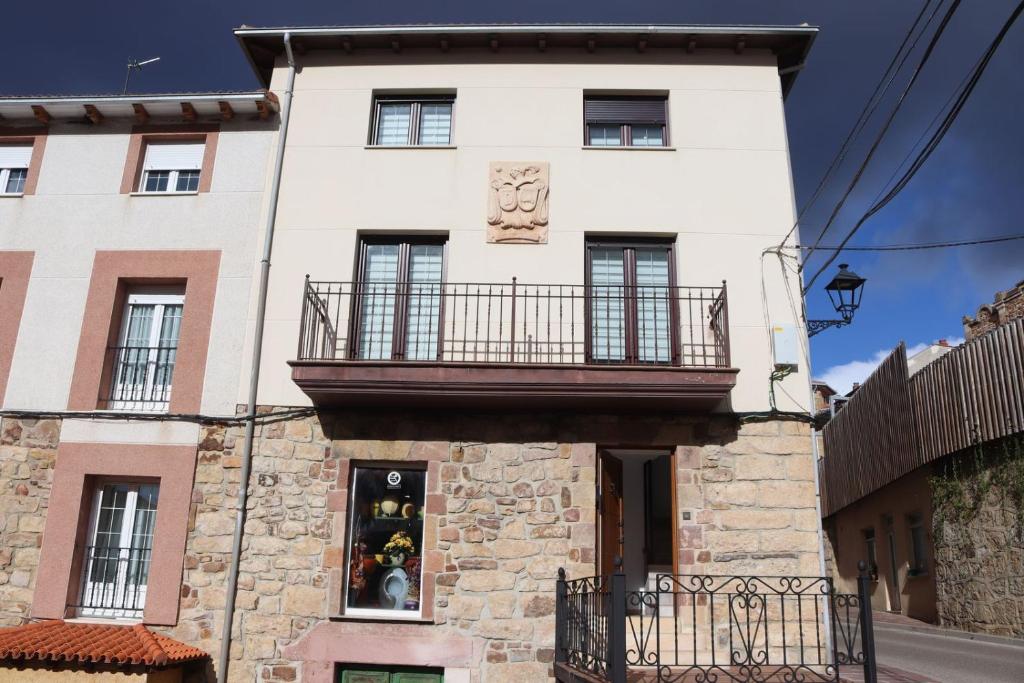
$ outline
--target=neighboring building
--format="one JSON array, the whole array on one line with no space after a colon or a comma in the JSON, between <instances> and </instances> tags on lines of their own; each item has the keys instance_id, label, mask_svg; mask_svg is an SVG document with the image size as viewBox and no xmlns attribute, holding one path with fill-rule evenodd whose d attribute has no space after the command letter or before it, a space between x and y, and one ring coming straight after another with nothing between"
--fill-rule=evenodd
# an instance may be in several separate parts
<instances>
[{"instance_id":1,"label":"neighboring building","mask_svg":"<svg viewBox=\"0 0 1024 683\"><path fill-rule=\"evenodd\" d=\"M981 335L1011 320L1024 317L1024 279L1010 289L996 293L993 303L980 306L974 317L964 316L963 321L965 337L969 340Z\"/></svg>"},{"instance_id":2,"label":"neighboring building","mask_svg":"<svg viewBox=\"0 0 1024 683\"><path fill-rule=\"evenodd\" d=\"M184 208L167 209L187 230L160 237L222 250L236 280L232 298L217 296L210 337L227 348L194 390L170 395L170 411L245 412L245 369L262 341L258 402L263 420L255 434L228 675L231 681L544 681L554 674L555 579L561 567L573 578L612 573L620 556L630 590L650 588L654 574L822 575L810 425L769 411L771 361L762 316L805 332L789 303L800 290L780 272L761 282L760 254L785 239L795 219L783 103L816 32L804 27L514 26L240 29L235 32L264 86L291 99L262 340L254 338L261 309L253 282L259 238L213 226L201 232ZM49 481L25 463L57 453L56 482L90 473L73 462L65 476L63 450L132 468L151 452L138 443L179 443L160 466L183 465L153 529L153 570L141 622L211 655L219 651L245 442L243 424L140 425L142 431L98 437L124 425L65 419L80 447L67 448L58 420L32 423L5 418L5 471ZM34 552L17 550L20 589L0 588L9 622L69 613L89 516L63 514L41 534L43 571ZM32 370L58 353L43 333L22 323L7 407L85 408L76 398L98 392L63 370L64 389ZM794 367L777 396L780 412L810 413L808 367ZM47 485L30 485L29 547L54 517ZM243 187L264 188L268 134L245 167ZM25 313L66 301L61 291L34 300L32 284ZM250 230L263 222L249 204L229 216ZM299 68L289 94L286 32ZM87 406L137 410L130 392L112 395L115 406ZM143 481L129 492L137 511L151 493ZM103 348L108 338L95 330L77 348ZM81 484L61 510L85 508ZM20 501L12 479L3 500Z\"/></svg>"},{"instance_id":3,"label":"neighboring building","mask_svg":"<svg viewBox=\"0 0 1024 683\"><path fill-rule=\"evenodd\" d=\"M0 626L18 625L30 619L92 618L135 619L153 628L177 625L186 538L194 528L192 498L198 448L205 434L194 415L235 416L243 341L270 150L277 124L273 95L262 92L26 98L0 98L0 399L3 411L0 446ZM108 641L95 630L70 630L89 645ZM0 653L0 664L16 662L10 650Z\"/></svg>"},{"instance_id":4,"label":"neighboring building","mask_svg":"<svg viewBox=\"0 0 1024 683\"><path fill-rule=\"evenodd\" d=\"M824 456L820 463L824 523L829 542L826 549L840 590L855 589L858 561L867 560L876 579L872 606L959 629L1024 637L1024 600L1015 588L1024 547L1019 473L1024 465L1024 391L1024 318L1004 322L956 348L936 344L908 360L902 343L823 429Z\"/></svg>"},{"instance_id":5,"label":"neighboring building","mask_svg":"<svg viewBox=\"0 0 1024 683\"><path fill-rule=\"evenodd\" d=\"M954 347L950 346L947 340L943 339L934 344L930 344L922 350L907 358L907 365L908 375L912 376L946 354L953 350Z\"/></svg>"}]
</instances>

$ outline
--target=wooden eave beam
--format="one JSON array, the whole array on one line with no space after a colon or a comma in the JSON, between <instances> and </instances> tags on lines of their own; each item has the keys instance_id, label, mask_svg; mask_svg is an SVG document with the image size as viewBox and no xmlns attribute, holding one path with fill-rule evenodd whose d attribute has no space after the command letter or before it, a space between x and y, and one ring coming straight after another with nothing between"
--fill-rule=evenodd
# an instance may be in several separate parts
<instances>
[{"instance_id":1,"label":"wooden eave beam","mask_svg":"<svg viewBox=\"0 0 1024 683\"><path fill-rule=\"evenodd\" d=\"M393 52L397 54L401 51L401 45L400 41L397 36L391 38L391 48Z\"/></svg>"},{"instance_id":2,"label":"wooden eave beam","mask_svg":"<svg viewBox=\"0 0 1024 683\"><path fill-rule=\"evenodd\" d=\"M643 53L647 50L648 41L646 36L641 36L637 42L636 48L639 53Z\"/></svg>"},{"instance_id":3,"label":"wooden eave beam","mask_svg":"<svg viewBox=\"0 0 1024 683\"><path fill-rule=\"evenodd\" d=\"M352 42L350 38L346 36L341 39L341 43L342 47L347 54L351 54L353 51L353 46Z\"/></svg>"},{"instance_id":4,"label":"wooden eave beam","mask_svg":"<svg viewBox=\"0 0 1024 683\"><path fill-rule=\"evenodd\" d=\"M697 45L697 40L695 35L691 35L688 40L686 47L687 53L692 54L696 51Z\"/></svg>"},{"instance_id":5,"label":"wooden eave beam","mask_svg":"<svg viewBox=\"0 0 1024 683\"><path fill-rule=\"evenodd\" d=\"M36 119L44 125L49 124L52 118L48 111L42 105L32 105L31 108Z\"/></svg>"},{"instance_id":6,"label":"wooden eave beam","mask_svg":"<svg viewBox=\"0 0 1024 683\"><path fill-rule=\"evenodd\" d=\"M448 52L450 48L450 43L448 37L441 37L439 44L440 50L444 53Z\"/></svg>"},{"instance_id":7,"label":"wooden eave beam","mask_svg":"<svg viewBox=\"0 0 1024 683\"><path fill-rule=\"evenodd\" d=\"M745 48L745 37L740 35L737 39L734 50L737 55L742 54Z\"/></svg>"},{"instance_id":8,"label":"wooden eave beam","mask_svg":"<svg viewBox=\"0 0 1024 683\"><path fill-rule=\"evenodd\" d=\"M143 104L139 103L134 103L132 105L137 123L144 124L150 119L150 115Z\"/></svg>"},{"instance_id":9,"label":"wooden eave beam","mask_svg":"<svg viewBox=\"0 0 1024 683\"><path fill-rule=\"evenodd\" d=\"M255 101L255 105L257 109L258 115L261 120L265 120L269 118L270 114L270 110L266 102L262 100Z\"/></svg>"},{"instance_id":10,"label":"wooden eave beam","mask_svg":"<svg viewBox=\"0 0 1024 683\"><path fill-rule=\"evenodd\" d=\"M101 124L103 120L103 116L96 106L91 104L83 105L87 116L92 123L92 124L97 125Z\"/></svg>"},{"instance_id":11,"label":"wooden eave beam","mask_svg":"<svg viewBox=\"0 0 1024 683\"><path fill-rule=\"evenodd\" d=\"M225 121L229 121L234 118L235 113L230 103L226 101L219 101L218 104L222 119Z\"/></svg>"},{"instance_id":12,"label":"wooden eave beam","mask_svg":"<svg viewBox=\"0 0 1024 683\"><path fill-rule=\"evenodd\" d=\"M587 51L591 53L595 52L596 48L596 36L588 36L586 43L586 47Z\"/></svg>"},{"instance_id":13,"label":"wooden eave beam","mask_svg":"<svg viewBox=\"0 0 1024 683\"><path fill-rule=\"evenodd\" d=\"M182 115L185 120L191 122L195 122L198 117L197 113L191 102L182 102L181 105Z\"/></svg>"},{"instance_id":14,"label":"wooden eave beam","mask_svg":"<svg viewBox=\"0 0 1024 683\"><path fill-rule=\"evenodd\" d=\"M500 45L499 41L497 37L492 35L489 38L488 44L491 51L495 53L499 52Z\"/></svg>"},{"instance_id":15,"label":"wooden eave beam","mask_svg":"<svg viewBox=\"0 0 1024 683\"><path fill-rule=\"evenodd\" d=\"M537 47L540 52L545 52L547 48L547 42L546 35L540 35L538 38Z\"/></svg>"}]
</instances>

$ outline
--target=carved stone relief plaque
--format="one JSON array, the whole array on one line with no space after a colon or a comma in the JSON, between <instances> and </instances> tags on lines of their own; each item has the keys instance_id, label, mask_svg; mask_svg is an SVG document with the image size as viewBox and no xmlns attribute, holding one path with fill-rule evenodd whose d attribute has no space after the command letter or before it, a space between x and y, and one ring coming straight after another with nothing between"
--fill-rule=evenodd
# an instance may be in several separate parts
<instances>
[{"instance_id":1,"label":"carved stone relief plaque","mask_svg":"<svg viewBox=\"0 0 1024 683\"><path fill-rule=\"evenodd\" d=\"M487 241L491 243L546 243L548 234L549 166L548 162L490 162L488 197L488 226Z\"/></svg>"}]
</instances>

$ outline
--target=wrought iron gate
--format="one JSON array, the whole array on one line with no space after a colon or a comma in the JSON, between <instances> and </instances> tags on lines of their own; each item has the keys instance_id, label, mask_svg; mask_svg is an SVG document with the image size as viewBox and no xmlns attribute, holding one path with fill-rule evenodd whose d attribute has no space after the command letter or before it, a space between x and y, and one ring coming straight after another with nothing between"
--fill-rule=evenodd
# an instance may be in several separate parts
<instances>
[{"instance_id":1,"label":"wrought iron gate","mask_svg":"<svg viewBox=\"0 0 1024 683\"><path fill-rule=\"evenodd\" d=\"M568 580L560 569L556 602L556 675L559 681L604 681L615 683L629 681L763 683L782 681L837 683L841 666L863 666L866 683L876 681L868 579L862 577L859 594L837 594L829 577L720 576L659 574L650 590L627 591L621 566L610 576Z\"/></svg>"}]
</instances>

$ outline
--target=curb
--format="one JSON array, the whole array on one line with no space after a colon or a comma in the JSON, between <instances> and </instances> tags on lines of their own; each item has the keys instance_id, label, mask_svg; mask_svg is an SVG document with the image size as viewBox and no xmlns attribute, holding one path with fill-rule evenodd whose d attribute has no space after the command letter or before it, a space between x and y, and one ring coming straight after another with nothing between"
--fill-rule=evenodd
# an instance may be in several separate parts
<instances>
[{"instance_id":1,"label":"curb","mask_svg":"<svg viewBox=\"0 0 1024 683\"><path fill-rule=\"evenodd\" d=\"M873 626L875 631L889 631L893 632L908 631L990 643L1013 647L1024 648L1024 640L1017 638L974 633L932 626L918 626L880 623L876 622Z\"/></svg>"}]
</instances>

